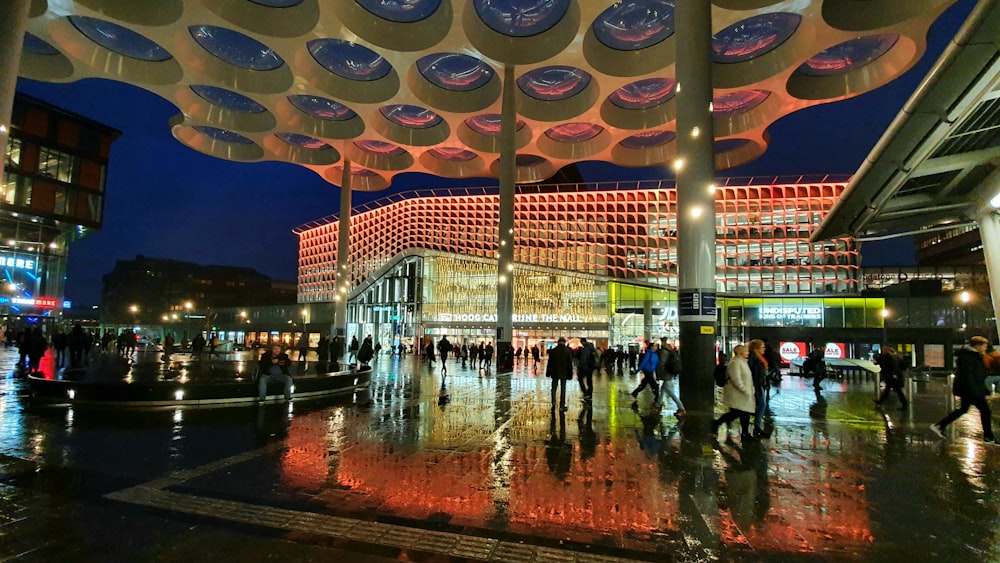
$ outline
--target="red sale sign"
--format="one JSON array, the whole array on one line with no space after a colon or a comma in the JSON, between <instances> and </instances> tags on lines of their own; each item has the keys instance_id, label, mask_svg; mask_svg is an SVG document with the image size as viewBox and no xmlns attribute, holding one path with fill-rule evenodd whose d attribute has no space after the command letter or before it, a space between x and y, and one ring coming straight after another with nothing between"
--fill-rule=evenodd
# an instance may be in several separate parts
<instances>
[{"instance_id":1,"label":"red sale sign","mask_svg":"<svg viewBox=\"0 0 1000 563\"><path fill-rule=\"evenodd\" d=\"M806 344L803 342L780 342L779 353L784 361L790 361L794 359L806 356Z\"/></svg>"},{"instance_id":2,"label":"red sale sign","mask_svg":"<svg viewBox=\"0 0 1000 563\"><path fill-rule=\"evenodd\" d=\"M824 357L830 359L842 359L846 358L846 347L845 343L835 343L826 343Z\"/></svg>"}]
</instances>

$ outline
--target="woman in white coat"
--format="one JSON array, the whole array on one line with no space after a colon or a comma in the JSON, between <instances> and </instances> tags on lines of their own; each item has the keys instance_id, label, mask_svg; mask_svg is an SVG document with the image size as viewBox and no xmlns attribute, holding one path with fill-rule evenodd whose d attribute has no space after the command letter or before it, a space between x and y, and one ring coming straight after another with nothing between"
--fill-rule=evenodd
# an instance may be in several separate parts
<instances>
[{"instance_id":1,"label":"woman in white coat","mask_svg":"<svg viewBox=\"0 0 1000 563\"><path fill-rule=\"evenodd\" d=\"M751 370L748 364L749 350L745 345L737 345L733 351L733 356L727 368L727 381L723 389L723 395L722 402L731 409L714 421L712 426L713 434L717 434L718 427L739 417L741 426L741 440L746 441L755 440L749 430L749 422L751 414L755 411L754 387Z\"/></svg>"}]
</instances>

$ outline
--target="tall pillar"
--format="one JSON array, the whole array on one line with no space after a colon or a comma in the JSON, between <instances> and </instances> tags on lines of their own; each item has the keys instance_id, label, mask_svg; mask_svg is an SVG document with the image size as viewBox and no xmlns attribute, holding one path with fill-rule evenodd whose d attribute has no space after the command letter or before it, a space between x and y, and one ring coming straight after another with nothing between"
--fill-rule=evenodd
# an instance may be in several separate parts
<instances>
[{"instance_id":1,"label":"tall pillar","mask_svg":"<svg viewBox=\"0 0 1000 563\"><path fill-rule=\"evenodd\" d=\"M496 351L498 372L513 371L513 358L509 351L513 338L513 312L514 242L514 204L516 173L516 107L514 67L510 65L504 67L501 118L500 151L498 265Z\"/></svg>"},{"instance_id":2,"label":"tall pillar","mask_svg":"<svg viewBox=\"0 0 1000 563\"><path fill-rule=\"evenodd\" d=\"M346 341L347 313L347 299L350 288L350 230L352 194L351 189L351 160L344 158L340 198L340 215L338 235L337 258L337 269L335 289L337 293L334 304L334 333L345 340L343 344L345 351L348 345Z\"/></svg>"},{"instance_id":3,"label":"tall pillar","mask_svg":"<svg viewBox=\"0 0 1000 563\"><path fill-rule=\"evenodd\" d=\"M644 301L643 316L643 334L644 340L647 344L653 340L651 339L655 336L655 332L653 328L653 309L652 311L653 302L648 298Z\"/></svg>"},{"instance_id":4,"label":"tall pillar","mask_svg":"<svg viewBox=\"0 0 1000 563\"><path fill-rule=\"evenodd\" d=\"M1000 319L1000 213L993 211L980 218L979 222L980 228L980 233L989 283L994 313L994 318ZM1000 335L992 335L996 337Z\"/></svg>"},{"instance_id":5,"label":"tall pillar","mask_svg":"<svg viewBox=\"0 0 1000 563\"><path fill-rule=\"evenodd\" d=\"M711 107L713 96L710 58L712 29L710 0L685 0L676 3L675 14L677 45L677 98L678 108L677 129L678 161L675 167L677 171L678 297L680 344L683 372L680 378L681 397L689 411L712 414L715 398L714 382L712 378L717 327L715 268L716 263L714 193L714 134Z\"/></svg>"},{"instance_id":6,"label":"tall pillar","mask_svg":"<svg viewBox=\"0 0 1000 563\"><path fill-rule=\"evenodd\" d=\"M3 11L5 15L0 21L0 53L4 53L0 60L0 155L5 154L7 149L14 97L22 50L22 46L30 5L30 0L7 0ZM0 163L0 181L2 181L6 158L1 158Z\"/></svg>"}]
</instances>

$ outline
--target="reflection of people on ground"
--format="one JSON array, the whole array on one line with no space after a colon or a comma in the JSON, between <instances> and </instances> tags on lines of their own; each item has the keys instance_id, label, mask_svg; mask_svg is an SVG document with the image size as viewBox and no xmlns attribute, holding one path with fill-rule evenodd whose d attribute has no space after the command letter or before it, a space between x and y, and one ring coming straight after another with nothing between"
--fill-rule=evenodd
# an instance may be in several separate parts
<instances>
[{"instance_id":1,"label":"reflection of people on ground","mask_svg":"<svg viewBox=\"0 0 1000 563\"><path fill-rule=\"evenodd\" d=\"M829 441L829 435L827 421L827 402L820 389L814 389L815 397L815 402L809 406L809 416L811 420L814 436L819 435L825 440Z\"/></svg>"},{"instance_id":2,"label":"reflection of people on ground","mask_svg":"<svg viewBox=\"0 0 1000 563\"><path fill-rule=\"evenodd\" d=\"M548 363L545 376L551 378L551 392L552 410L556 410L557 390L559 390L559 407L561 411L566 411L566 384L573 376L572 353L566 345L565 337L560 337L556 346L548 354Z\"/></svg>"},{"instance_id":3,"label":"reflection of people on ground","mask_svg":"<svg viewBox=\"0 0 1000 563\"><path fill-rule=\"evenodd\" d=\"M756 442L748 444L740 450L738 457L728 450L720 449L720 453L725 460L727 465L725 472L725 489L726 497L734 522L746 533L752 524L763 521L770 508L770 501L767 450L760 444Z\"/></svg>"},{"instance_id":4,"label":"reflection of people on ground","mask_svg":"<svg viewBox=\"0 0 1000 563\"><path fill-rule=\"evenodd\" d=\"M445 379L446 378L442 377L438 397L438 405L442 407L446 406L450 401L450 396L447 390L446 385Z\"/></svg>"},{"instance_id":5,"label":"reflection of people on ground","mask_svg":"<svg viewBox=\"0 0 1000 563\"><path fill-rule=\"evenodd\" d=\"M258 390L259 399L262 403L266 399L268 383L272 381L283 383L283 391L285 400L291 400L291 389L293 382L289 372L290 359L286 353L282 352L280 345L273 345L271 349L263 354L259 363Z\"/></svg>"},{"instance_id":6,"label":"reflection of people on ground","mask_svg":"<svg viewBox=\"0 0 1000 563\"><path fill-rule=\"evenodd\" d=\"M648 457L656 457L660 450L663 440L662 420L657 410L653 409L648 413L639 417L642 425L641 435L639 429L635 429L636 438L641 449L645 452ZM659 435L656 434L659 429Z\"/></svg>"},{"instance_id":7,"label":"reflection of people on ground","mask_svg":"<svg viewBox=\"0 0 1000 563\"><path fill-rule=\"evenodd\" d=\"M875 363L880 366L880 379L884 384L884 388L881 393L879 398L875 401L876 406L884 403L891 392L895 391L900 401L900 410L906 410L908 406L908 401L902 390L904 382L904 378L899 359L893 347L884 347L879 355L875 358Z\"/></svg>"},{"instance_id":8,"label":"reflection of people on ground","mask_svg":"<svg viewBox=\"0 0 1000 563\"><path fill-rule=\"evenodd\" d=\"M545 441L545 455L548 467L551 473L559 479L564 480L568 474L571 465L572 457L572 448L566 444L566 437L565 416L561 411L558 416L558 430L556 424L556 414L553 410L550 417L550 439Z\"/></svg>"},{"instance_id":9,"label":"reflection of people on ground","mask_svg":"<svg viewBox=\"0 0 1000 563\"><path fill-rule=\"evenodd\" d=\"M751 370L748 360L750 352L749 347L742 345L737 345L733 351L733 357L726 368L727 380L723 390L722 401L730 410L712 422L712 433L716 436L720 426L739 417L741 426L741 441L746 442L753 441L754 437L749 430L749 421L751 413L755 411L756 403L755 392Z\"/></svg>"},{"instance_id":10,"label":"reflection of people on ground","mask_svg":"<svg viewBox=\"0 0 1000 563\"><path fill-rule=\"evenodd\" d=\"M955 353L956 361L956 369L953 387L953 393L960 398L960 406L938 422L930 426L930 430L939 437L944 437L944 433L948 425L966 413L970 407L975 406L979 412L983 431L983 441L992 444L997 443L992 430L990 408L986 398L989 393L985 381L987 373L984 355L989 342L986 338L979 336L972 336L968 345L960 349Z\"/></svg>"},{"instance_id":11,"label":"reflection of people on ground","mask_svg":"<svg viewBox=\"0 0 1000 563\"><path fill-rule=\"evenodd\" d=\"M592 404L588 402L583 405L580 415L577 420L580 448L580 458L582 462L593 458L599 441L596 433L593 428L593 411Z\"/></svg>"}]
</instances>

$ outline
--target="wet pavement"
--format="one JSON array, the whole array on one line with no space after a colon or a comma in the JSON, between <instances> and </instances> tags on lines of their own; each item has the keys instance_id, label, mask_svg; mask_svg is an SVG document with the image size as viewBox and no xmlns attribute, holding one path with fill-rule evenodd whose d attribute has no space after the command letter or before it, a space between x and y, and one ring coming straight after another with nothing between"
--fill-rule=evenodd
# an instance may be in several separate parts
<instances>
[{"instance_id":1,"label":"wet pavement","mask_svg":"<svg viewBox=\"0 0 1000 563\"><path fill-rule=\"evenodd\" d=\"M262 406L137 409L56 406L33 403L12 373L17 352L0 350L0 561L182 561L212 559L319 561L338 557L346 561L802 561L1000 560L1000 447L984 445L975 412L954 423L943 441L926 429L949 410L944 380L916 381L909 410L875 409L873 380L825 380L823 393L815 394L810 381L787 375L771 401L773 431L769 439L741 445L737 427L713 440L706 432L708 415L676 419L671 405L661 413L651 412L648 391L634 410L629 392L638 382L633 376L596 376L593 407L582 402L575 380L569 384L568 413L550 411L548 380L519 364L513 375L477 372L450 361L446 379L414 358L380 358L370 391L357 396Z\"/></svg>"}]
</instances>

